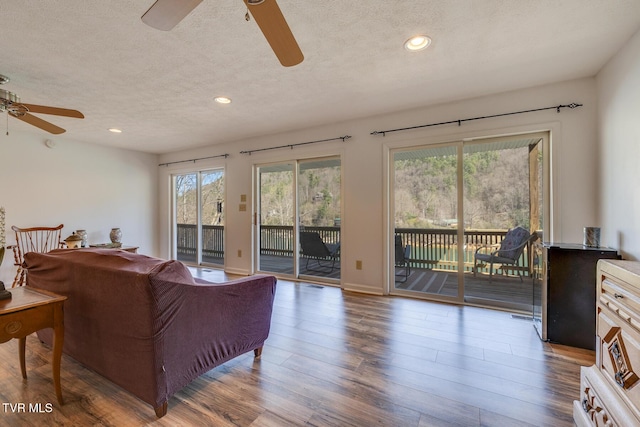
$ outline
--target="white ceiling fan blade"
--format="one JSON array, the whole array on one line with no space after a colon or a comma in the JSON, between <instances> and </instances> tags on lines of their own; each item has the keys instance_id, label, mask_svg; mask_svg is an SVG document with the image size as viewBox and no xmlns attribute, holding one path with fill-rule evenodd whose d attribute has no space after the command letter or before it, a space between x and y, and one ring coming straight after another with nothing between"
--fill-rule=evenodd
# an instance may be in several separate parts
<instances>
[{"instance_id":1,"label":"white ceiling fan blade","mask_svg":"<svg viewBox=\"0 0 640 427\"><path fill-rule=\"evenodd\" d=\"M201 0L157 0L147 11L141 18L144 23L159 30L168 31L175 27L181 21L194 9L203 1Z\"/></svg>"}]
</instances>

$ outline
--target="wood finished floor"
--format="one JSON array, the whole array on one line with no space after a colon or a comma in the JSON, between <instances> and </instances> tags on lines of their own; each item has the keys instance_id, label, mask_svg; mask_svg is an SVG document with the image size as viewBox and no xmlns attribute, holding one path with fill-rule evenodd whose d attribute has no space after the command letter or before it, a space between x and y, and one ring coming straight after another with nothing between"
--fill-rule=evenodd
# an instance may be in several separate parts
<instances>
[{"instance_id":1,"label":"wood finished floor","mask_svg":"<svg viewBox=\"0 0 640 427\"><path fill-rule=\"evenodd\" d=\"M170 400L167 416L157 419L151 407L66 356L62 360L62 386L65 403L62 407L56 401L51 377L50 352L33 334L27 341L27 381L22 381L18 360L18 341L14 340L0 345L0 425L14 426L91 425L114 426L412 426L572 426L572 401L578 397L580 366L593 364L594 352L540 342L530 322L512 318L509 313L472 307L462 307L403 298L370 296L345 292L337 288L282 281L278 283L271 332L260 361L254 361L252 353L248 353L209 372L191 383ZM225 280L224 273L203 271L198 276L218 282ZM13 412L8 404L26 404L26 412ZM42 412L28 412L29 404L42 403Z\"/></svg>"}]
</instances>

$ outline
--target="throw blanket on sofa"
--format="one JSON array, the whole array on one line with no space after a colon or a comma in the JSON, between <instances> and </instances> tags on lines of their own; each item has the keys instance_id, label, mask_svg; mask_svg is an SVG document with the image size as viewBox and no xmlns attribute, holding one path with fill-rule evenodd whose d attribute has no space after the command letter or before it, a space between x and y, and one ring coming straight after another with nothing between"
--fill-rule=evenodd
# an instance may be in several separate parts
<instances>
[{"instance_id":1,"label":"throw blanket on sofa","mask_svg":"<svg viewBox=\"0 0 640 427\"><path fill-rule=\"evenodd\" d=\"M187 268L179 261L168 261L114 249L61 249L44 254L26 253L24 265L27 270L27 285L51 291L68 297L64 307L65 335L63 351L70 356L153 406L158 416L165 415L168 398L206 371L253 349L258 356L269 333L276 281L274 276L258 275L219 284L194 279ZM37 333L41 340L51 343L53 337L48 329Z\"/></svg>"}]
</instances>

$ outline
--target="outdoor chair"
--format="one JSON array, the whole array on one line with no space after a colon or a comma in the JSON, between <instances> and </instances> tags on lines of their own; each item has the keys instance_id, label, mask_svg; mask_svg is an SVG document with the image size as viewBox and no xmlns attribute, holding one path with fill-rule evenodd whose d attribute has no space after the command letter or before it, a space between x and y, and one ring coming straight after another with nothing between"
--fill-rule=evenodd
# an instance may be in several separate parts
<instances>
[{"instance_id":1,"label":"outdoor chair","mask_svg":"<svg viewBox=\"0 0 640 427\"><path fill-rule=\"evenodd\" d=\"M65 243L61 239L61 232L63 223L56 227L43 227L21 228L14 226L11 227L16 236L16 244L7 246L7 249L12 249L14 256L14 265L18 268L13 282L12 287L21 286L25 283L26 270L23 269L24 254L30 252L36 252L45 253L52 250L65 247Z\"/></svg>"},{"instance_id":2,"label":"outdoor chair","mask_svg":"<svg viewBox=\"0 0 640 427\"><path fill-rule=\"evenodd\" d=\"M309 271L323 272L324 273L333 271L336 267L336 260L338 259L340 248L340 244L325 244L318 232L304 231L300 231L300 242L302 255L306 260L305 268ZM316 261L320 269L315 269L309 268L309 262L312 260Z\"/></svg>"},{"instance_id":3,"label":"outdoor chair","mask_svg":"<svg viewBox=\"0 0 640 427\"><path fill-rule=\"evenodd\" d=\"M537 233L531 233L527 230L518 226L508 231L500 244L488 245L483 245L476 250L474 257L474 262L473 273L475 278L479 267L485 267L489 262L489 283L491 283L493 274L493 268L494 264L509 265L516 265L524 250L528 243L537 239ZM520 270L518 274L522 282L522 275Z\"/></svg>"},{"instance_id":4,"label":"outdoor chair","mask_svg":"<svg viewBox=\"0 0 640 427\"><path fill-rule=\"evenodd\" d=\"M401 235L395 235L395 268L398 269L399 268L404 269L404 273L398 274L396 271L396 282L403 283L407 281L410 274L410 264L409 257L410 259L411 246L409 245L404 246ZM399 280L398 277L403 278Z\"/></svg>"}]
</instances>

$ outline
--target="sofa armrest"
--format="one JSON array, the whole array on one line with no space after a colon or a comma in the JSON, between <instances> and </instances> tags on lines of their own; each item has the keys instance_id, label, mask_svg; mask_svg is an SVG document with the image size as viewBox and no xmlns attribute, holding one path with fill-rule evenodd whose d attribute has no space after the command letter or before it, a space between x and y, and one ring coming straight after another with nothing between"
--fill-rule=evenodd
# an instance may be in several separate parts
<instances>
[{"instance_id":1,"label":"sofa armrest","mask_svg":"<svg viewBox=\"0 0 640 427\"><path fill-rule=\"evenodd\" d=\"M269 334L271 317L275 293L276 277L261 275L247 277L229 282L218 284L200 281L187 283L181 283L174 280L165 280L159 275L151 275L152 291L157 303L157 313L155 317L155 348L159 365L156 367L166 373L166 395L170 396L203 373L239 355L262 347Z\"/></svg>"}]
</instances>

